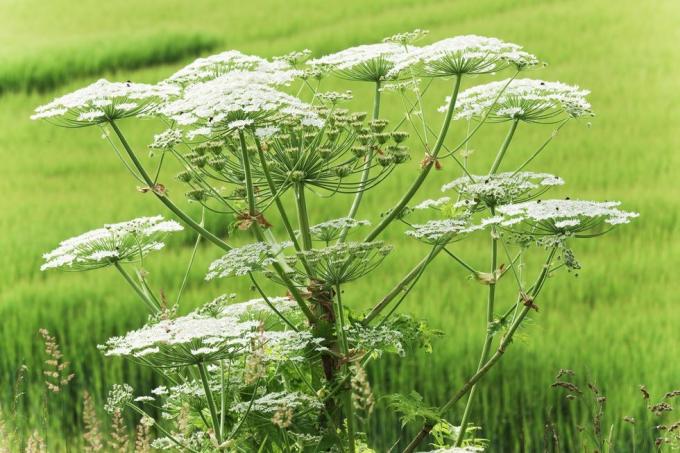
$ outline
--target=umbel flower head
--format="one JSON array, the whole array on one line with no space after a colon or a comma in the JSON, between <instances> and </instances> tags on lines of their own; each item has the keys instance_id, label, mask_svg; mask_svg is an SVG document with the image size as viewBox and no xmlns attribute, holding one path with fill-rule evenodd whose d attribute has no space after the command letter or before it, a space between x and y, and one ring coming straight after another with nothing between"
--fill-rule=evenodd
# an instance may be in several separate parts
<instances>
[{"instance_id":1,"label":"umbel flower head","mask_svg":"<svg viewBox=\"0 0 680 453\"><path fill-rule=\"evenodd\" d=\"M406 231L406 235L428 244L444 244L461 239L466 234L485 228L487 223L475 224L470 224L469 220L465 218L455 218L453 219L431 220L423 224L416 224L412 225L412 229Z\"/></svg>"},{"instance_id":2,"label":"umbel flower head","mask_svg":"<svg viewBox=\"0 0 680 453\"><path fill-rule=\"evenodd\" d=\"M359 81L381 81L390 77L395 65L415 50L415 47L391 42L380 43L353 47L309 61L309 65L316 69L328 68L340 77L345 79Z\"/></svg>"},{"instance_id":3,"label":"umbel flower head","mask_svg":"<svg viewBox=\"0 0 680 453\"><path fill-rule=\"evenodd\" d=\"M68 270L88 270L104 267L120 261L131 261L139 258L154 250L159 250L165 245L161 240L166 233L180 231L184 228L175 221L164 220L162 216L143 217L124 222L113 224L108 224L103 227L66 240L61 242L58 248L43 255L45 262L41 267L41 271L53 268L64 268Z\"/></svg>"},{"instance_id":4,"label":"umbel flower head","mask_svg":"<svg viewBox=\"0 0 680 453\"><path fill-rule=\"evenodd\" d=\"M538 60L535 56L521 50L521 46L505 42L498 39L473 35L463 35L445 39L423 47L415 49L407 55L401 55L401 59L394 66L388 74L388 77L394 78L409 68L414 68L417 74L428 77L440 77L459 76L465 74L484 74L498 71L512 65L519 69L538 64Z\"/></svg>"},{"instance_id":5,"label":"umbel flower head","mask_svg":"<svg viewBox=\"0 0 680 453\"><path fill-rule=\"evenodd\" d=\"M489 120L498 122L513 120L538 123L547 123L552 122L563 113L573 118L585 115L592 115L591 106L586 97L590 92L577 87L559 82L550 82L533 79L516 79L509 82L505 80L472 87L462 92L457 99L454 114L454 119L463 119L478 118L488 114ZM447 97L445 106L440 107L439 111L446 111L451 97Z\"/></svg>"},{"instance_id":6,"label":"umbel flower head","mask_svg":"<svg viewBox=\"0 0 680 453\"><path fill-rule=\"evenodd\" d=\"M413 210L425 210L427 209L440 210L451 203L451 197L441 197L437 199L427 199L412 207Z\"/></svg>"},{"instance_id":7,"label":"umbel flower head","mask_svg":"<svg viewBox=\"0 0 680 453\"><path fill-rule=\"evenodd\" d=\"M222 257L214 261L210 265L206 280L235 276L243 276L249 273L263 270L276 261L275 254L271 246L263 242L256 242L241 247L232 249Z\"/></svg>"},{"instance_id":8,"label":"umbel flower head","mask_svg":"<svg viewBox=\"0 0 680 453\"><path fill-rule=\"evenodd\" d=\"M339 285L362 277L376 268L392 250L393 247L381 241L373 242L347 242L323 248L298 252L298 257L303 258L311 269L312 277L328 285Z\"/></svg>"},{"instance_id":9,"label":"umbel flower head","mask_svg":"<svg viewBox=\"0 0 680 453\"><path fill-rule=\"evenodd\" d=\"M307 125L323 126L323 122L313 107L297 98L282 92L259 80L256 74L239 71L233 71L212 80L191 85L185 89L179 98L166 104L160 109L160 113L177 122L178 125L188 127L189 138L199 135L205 136L220 135L245 127L263 127L285 119L295 119Z\"/></svg>"},{"instance_id":10,"label":"umbel flower head","mask_svg":"<svg viewBox=\"0 0 680 453\"><path fill-rule=\"evenodd\" d=\"M127 384L114 384L109 392L106 403L104 407L108 413L113 414L115 411L123 409L128 403L132 402L133 398L133 388Z\"/></svg>"},{"instance_id":11,"label":"umbel flower head","mask_svg":"<svg viewBox=\"0 0 680 453\"><path fill-rule=\"evenodd\" d=\"M341 232L347 229L352 229L357 227L370 225L370 222L366 220L358 220L348 217L344 217L342 218L334 219L323 222L310 227L310 232L313 238L319 241L328 243L340 237Z\"/></svg>"},{"instance_id":12,"label":"umbel flower head","mask_svg":"<svg viewBox=\"0 0 680 453\"><path fill-rule=\"evenodd\" d=\"M295 124L280 123L279 129L264 140L267 150L265 157L272 179L278 191L282 191L296 184L314 186L335 193L355 193L360 190L369 190L387 177L396 166L407 162L410 158L409 149L402 144L408 134L401 131L388 132L386 128L388 124L387 120L365 121L366 117L365 113L351 113L343 108L325 111L325 128L303 128ZM256 165L253 170L260 196L265 197L271 194L262 170L262 165ZM366 165L370 166L370 175L364 180L364 172Z\"/></svg>"},{"instance_id":13,"label":"umbel flower head","mask_svg":"<svg viewBox=\"0 0 680 453\"><path fill-rule=\"evenodd\" d=\"M298 391L291 392L274 392L268 393L261 397L257 398L252 401L247 401L235 404L231 407L231 411L242 414L248 411L270 416L279 411L282 407L289 408L293 410L301 409L320 409L322 405L317 397L308 395Z\"/></svg>"},{"instance_id":14,"label":"umbel flower head","mask_svg":"<svg viewBox=\"0 0 680 453\"><path fill-rule=\"evenodd\" d=\"M621 202L603 202L576 200L539 200L499 206L497 210L503 217L499 224L519 229L530 234L541 235L572 235L586 237L599 234L598 231L605 225L612 227L616 225L629 223L632 218L638 217L639 213L623 211L617 208Z\"/></svg>"},{"instance_id":15,"label":"umbel flower head","mask_svg":"<svg viewBox=\"0 0 680 453\"><path fill-rule=\"evenodd\" d=\"M183 85L215 79L220 76L233 71L245 71L251 73L261 81L266 80L273 84L287 84L300 75L301 71L292 70L289 64L284 58L271 62L258 56L247 55L235 50L230 50L218 54L198 59L170 76L165 82L175 84Z\"/></svg>"},{"instance_id":16,"label":"umbel flower head","mask_svg":"<svg viewBox=\"0 0 680 453\"><path fill-rule=\"evenodd\" d=\"M515 202L526 201L541 195L551 187L565 184L562 179L551 174L545 173L519 172L517 173L508 172L482 176L474 175L466 175L442 186L442 191L455 190L463 199L461 204L474 208L481 204L490 207Z\"/></svg>"},{"instance_id":17,"label":"umbel flower head","mask_svg":"<svg viewBox=\"0 0 680 453\"><path fill-rule=\"evenodd\" d=\"M316 339L308 332L265 330L260 320L256 319L260 305L250 302L245 306L236 303L217 315L206 314L201 308L187 315L173 319L162 320L154 324L149 324L137 330L129 332L124 336L110 338L105 344L98 347L108 356L122 356L134 359L139 359L148 364L165 367L175 367L239 357L249 353L252 343L256 342L262 346L262 360L278 362L290 360L300 361L304 359L305 352L310 344L314 344L315 349L320 349L321 339ZM276 304L281 308L286 308L288 304Z\"/></svg>"},{"instance_id":18,"label":"umbel flower head","mask_svg":"<svg viewBox=\"0 0 680 453\"><path fill-rule=\"evenodd\" d=\"M59 125L69 127L86 127L124 118L149 114L153 111L163 102L172 96L179 94L179 88L164 84L154 85L125 82L111 82L101 79L86 87L58 98L47 104L37 108L31 119L45 119Z\"/></svg>"}]
</instances>

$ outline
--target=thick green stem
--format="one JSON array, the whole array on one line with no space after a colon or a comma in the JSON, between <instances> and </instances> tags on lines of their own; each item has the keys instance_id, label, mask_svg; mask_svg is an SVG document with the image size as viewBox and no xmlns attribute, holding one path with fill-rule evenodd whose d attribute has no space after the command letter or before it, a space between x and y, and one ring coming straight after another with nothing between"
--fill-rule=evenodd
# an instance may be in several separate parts
<instances>
[{"instance_id":1,"label":"thick green stem","mask_svg":"<svg viewBox=\"0 0 680 453\"><path fill-rule=\"evenodd\" d=\"M221 390L220 397L220 432L224 434L224 427L226 411L226 390L224 372L224 360L220 360L220 386Z\"/></svg>"},{"instance_id":2,"label":"thick green stem","mask_svg":"<svg viewBox=\"0 0 680 453\"><path fill-rule=\"evenodd\" d=\"M151 312L155 314L159 312L159 308L155 302L151 299L148 296L134 281L130 275L126 272L118 260L113 264L127 282L147 306Z\"/></svg>"},{"instance_id":3,"label":"thick green stem","mask_svg":"<svg viewBox=\"0 0 680 453\"><path fill-rule=\"evenodd\" d=\"M374 154L372 149L370 149L365 161L361 176L360 184L347 217L351 218L355 218L362 200L365 188L367 183ZM381 85L381 81L376 81L375 86L374 102L373 107L372 119L374 120L378 119L380 110L381 93L380 89ZM343 243L346 239L349 228L344 228L341 233L338 240L339 243Z\"/></svg>"},{"instance_id":4,"label":"thick green stem","mask_svg":"<svg viewBox=\"0 0 680 453\"><path fill-rule=\"evenodd\" d=\"M170 200L167 195L155 190L155 182L146 171L115 122L110 120L110 125L118 137L135 167L151 190L158 199L185 223L204 237L226 251L233 249L218 237L206 229L194 220Z\"/></svg>"},{"instance_id":5,"label":"thick green stem","mask_svg":"<svg viewBox=\"0 0 680 453\"><path fill-rule=\"evenodd\" d=\"M241 143L242 155L242 162L245 179L248 208L248 214L252 217L257 215L255 198L251 172L250 167L250 161L243 131L239 129L239 138Z\"/></svg>"},{"instance_id":6,"label":"thick green stem","mask_svg":"<svg viewBox=\"0 0 680 453\"><path fill-rule=\"evenodd\" d=\"M494 174L499 169L500 164L503 159L513 137L519 122L518 118L512 121L510 129L496 156L494 163L493 163L489 174Z\"/></svg>"},{"instance_id":7,"label":"thick green stem","mask_svg":"<svg viewBox=\"0 0 680 453\"><path fill-rule=\"evenodd\" d=\"M302 246L304 250L312 250L312 242L308 214L307 210L304 186L303 184L296 184L295 189L295 195L300 233L302 241Z\"/></svg>"},{"instance_id":8,"label":"thick green stem","mask_svg":"<svg viewBox=\"0 0 680 453\"><path fill-rule=\"evenodd\" d=\"M501 340L498 348L495 353L474 375L470 377L460 389L440 408L439 413L443 414L456 404L501 358L510 344L515 333L529 312L533 307L532 303L527 303L517 316ZM545 281L549 274L550 265L557 249L553 248L550 253L536 283L533 287L530 296L535 299L542 288ZM430 422L424 424L420 431L403 451L403 453L413 453L416 449L429 434L434 425Z\"/></svg>"},{"instance_id":9,"label":"thick green stem","mask_svg":"<svg viewBox=\"0 0 680 453\"><path fill-rule=\"evenodd\" d=\"M204 363L199 363L197 365L204 390L205 392L208 405L211 416L213 427L218 444L221 444L222 438L220 428L220 419L218 415L214 399L208 380L207 374Z\"/></svg>"},{"instance_id":10,"label":"thick green stem","mask_svg":"<svg viewBox=\"0 0 680 453\"><path fill-rule=\"evenodd\" d=\"M495 228L492 228L491 235L491 267L490 274L495 277L489 285L487 304L486 323L486 332L481 354L477 370L478 371L482 368L488 357L494 335L491 327L494 320L494 307L496 283L497 253L498 241ZM455 444L456 448L461 446L465 436L467 423L475 394L478 385L474 385L470 391L464 412L461 420L459 433ZM493 207L490 215L495 215Z\"/></svg>"},{"instance_id":11,"label":"thick green stem","mask_svg":"<svg viewBox=\"0 0 680 453\"><path fill-rule=\"evenodd\" d=\"M364 240L367 242L371 242L395 219L400 215L402 210L409 202L417 192L437 160L437 156L441 149L448 132L456 102L461 82L461 76L457 76L455 80L453 89L443 124L436 142L432 150L428 152L427 161L423 166L418 176L407 191L393 208Z\"/></svg>"},{"instance_id":12,"label":"thick green stem","mask_svg":"<svg viewBox=\"0 0 680 453\"><path fill-rule=\"evenodd\" d=\"M349 348L345 332L344 319L344 312L342 304L341 291L340 285L336 285L336 292L337 307L336 326L337 336L340 340L341 350L345 360L345 371L346 375L350 375L349 364ZM354 453L356 448L354 417L354 411L352 399L351 385L350 388L345 390L344 395L345 414L347 427L349 450L350 453Z\"/></svg>"}]
</instances>

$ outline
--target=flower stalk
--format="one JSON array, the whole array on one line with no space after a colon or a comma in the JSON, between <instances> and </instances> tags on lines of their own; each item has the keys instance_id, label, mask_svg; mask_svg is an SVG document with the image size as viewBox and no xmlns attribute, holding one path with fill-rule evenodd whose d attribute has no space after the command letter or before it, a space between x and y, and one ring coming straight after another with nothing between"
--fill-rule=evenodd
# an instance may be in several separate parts
<instances>
[{"instance_id":1,"label":"flower stalk","mask_svg":"<svg viewBox=\"0 0 680 453\"><path fill-rule=\"evenodd\" d=\"M382 220L367 236L364 240L368 242L375 240L380 233L395 219L399 216L404 208L410 201L417 192L429 174L436 161L448 132L459 91L462 77L458 74L455 79L451 96L441 128L436 142L431 151L427 150L426 162L417 177L407 191L397 203Z\"/></svg>"}]
</instances>

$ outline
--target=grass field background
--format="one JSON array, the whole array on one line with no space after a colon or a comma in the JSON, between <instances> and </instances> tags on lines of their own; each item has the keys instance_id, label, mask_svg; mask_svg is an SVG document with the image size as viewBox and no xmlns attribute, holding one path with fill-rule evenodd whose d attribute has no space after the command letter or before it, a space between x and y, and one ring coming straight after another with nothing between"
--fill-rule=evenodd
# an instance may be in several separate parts
<instances>
[{"instance_id":1,"label":"grass field background","mask_svg":"<svg viewBox=\"0 0 680 453\"><path fill-rule=\"evenodd\" d=\"M583 267L579 277L562 273L551 281L539 304L541 308L498 367L483 382L472 418L492 442L491 451L542 451L545 422L555 419L565 451L573 451L576 428L589 414L568 405L550 386L558 368L569 368L597 383L608 397L606 426L627 415L644 418L638 385L645 383L656 396L680 385L680 312L676 287L680 255L678 170L680 163L680 3L673 1L463 1L351 0L328 6L312 0L235 2L231 1L79 1L0 0L0 158L3 167L0 203L0 404L5 413L13 409L17 389L15 425L22 434L38 429L47 436L50 451L78 450L82 390L89 390L101 406L109 385L125 380L143 392L155 383L148 371L114 360L104 360L95 346L110 336L142 325L144 311L113 271L83 273L40 273L41 254L66 238L107 223L166 211L150 196L141 194L96 129L66 130L28 120L33 107L103 76L114 79L155 82L191 60L190 53L233 48L267 57L307 47L317 55L415 28L431 29L431 40L467 33L494 36L521 44L550 63L547 68L530 76L576 84L592 90L591 101L597 114L590 129L583 122L568 125L532 168L558 174L568 182L554 196L624 200L624 207L642 213L633 224L596 240L579 242L574 248ZM484 328L484 289L441 256L402 307L448 333L435 343L435 351L370 368L378 394L415 388L432 404L441 404L476 366ZM384 235L400 248L367 282L349 286L345 299L361 309L377 299L428 251L420 244L403 240L402 228L394 226ZM65 393L45 400L41 381L43 354L37 331L43 326L56 334L76 376ZM153 282L174 296L195 237L187 233L172 239L167 250L147 261ZM200 248L183 303L183 311L228 291L252 296L245 281L202 282L206 266L220 251L208 246ZM393 175L382 190L369 193L359 215L375 221L414 177L421 150L414 149L414 159ZM482 171L490 162L506 128L490 125L473 142L472 168ZM399 435L399 423L381 401L369 427L383 452ZM520 128L506 164L518 163L551 131L550 127ZM124 122L122 126L139 150L161 126L152 122ZM313 200L312 221L344 214L351 200L336 197L336 203ZM454 162L444 162L444 168L432 177L419 199L437 194L439 186L459 175ZM486 242L480 238L458 246L461 254L479 267L486 266ZM325 88L352 88L357 108L369 109L369 87L331 82ZM449 87L442 81L429 94L428 114L433 117ZM620 431L620 451L631 451L631 429ZM653 438L653 432L636 427L639 446ZM398 107L397 99L386 98L383 111ZM18 388L14 383L22 365L27 375ZM171 183L167 177L173 198L180 199L181 189ZM455 422L462 414L462 405L448 416ZM217 219L209 219L215 231L225 226ZM458 138L466 125L454 123ZM47 427L42 424L44 410L49 412ZM510 298L510 287L500 296ZM484 83L481 77L466 83Z\"/></svg>"}]
</instances>

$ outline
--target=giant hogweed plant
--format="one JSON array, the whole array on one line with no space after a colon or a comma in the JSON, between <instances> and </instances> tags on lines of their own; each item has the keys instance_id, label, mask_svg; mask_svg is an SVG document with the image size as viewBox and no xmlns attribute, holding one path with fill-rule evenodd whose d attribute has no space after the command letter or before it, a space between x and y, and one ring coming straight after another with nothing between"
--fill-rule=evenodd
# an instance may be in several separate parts
<instances>
[{"instance_id":1,"label":"giant hogweed plant","mask_svg":"<svg viewBox=\"0 0 680 453\"><path fill-rule=\"evenodd\" d=\"M570 247L580 239L596 237L638 215L618 209L620 203L541 198L551 187L564 184L558 176L526 170L566 124L592 115L587 91L567 84L517 77L543 65L518 45L480 36L459 36L423 46L416 42L427 33L415 31L310 60L308 50L269 60L232 51L201 58L156 85L101 80L38 108L33 118L72 128L98 126L142 191L153 194L179 221L148 217L109 225L63 242L45 257L44 269L86 270L115 267L149 311L148 324L99 346L106 356L120 356L159 372L166 384L147 395L136 395L126 383L113 387L106 406L109 411L130 410L153 422L158 437L153 447L191 451L368 451L372 442L360 428L372 411L374 400L364 367L388 353L401 354L429 347L434 331L401 310L414 286L440 254L450 266L460 266L481 283L487 299L478 366L464 383L450 382L452 396L446 402L423 401L416 393L389 396L389 406L403 413L403 422L421 424L416 438L401 440L405 452L427 449L460 451L484 449L469 418L478 383L502 358L548 282L560 271L580 268ZM240 303L227 293L182 317L161 292L154 290L143 268L147 253L162 249L164 235L189 228L225 253L206 270L206 279L247 278L260 297ZM380 239L386 228L403 228L407 236L423 244L423 258L366 310L357 301L343 297L344 288L376 271L386 257L400 249ZM186 197L207 212L229 218L232 230L212 232L178 205L165 187L167 163L174 158L183 169L175 178L187 185ZM375 225L362 218L362 202L369 197L384 199L380 185L400 165L410 166L416 174L394 206L387 206ZM483 175L469 173L467 145L476 134L493 127L507 127L507 133ZM149 169L122 130L130 118L155 118L160 129L149 145L158 163ZM517 132L537 124L553 124L552 133L531 152L523 152L524 164L506 169L505 158ZM330 92L320 89L327 76L375 87L368 113L343 108L352 92ZM432 169L447 159L460 174L441 189L449 195L435 200L417 199ZM479 241L488 252L489 267L477 270L459 253L456 241ZM312 224L313 205L333 197L346 206L347 216ZM442 100L441 114L424 112L429 88L435 84L448 85L451 95ZM508 78L461 90L461 83L504 71ZM383 115L380 100L389 95L399 100L405 111ZM500 283L515 286L514 300L497 301L496 290ZM528 253L544 254L542 265L532 270L525 264ZM466 133L463 140L454 143L449 132L457 122ZM187 278L178 283L177 304ZM391 125L384 116L402 118Z\"/></svg>"}]
</instances>

